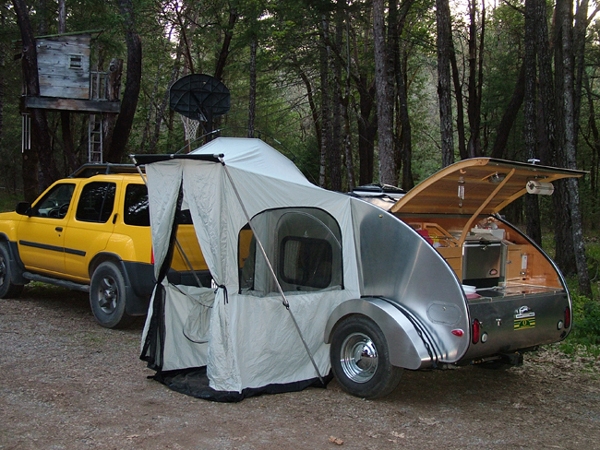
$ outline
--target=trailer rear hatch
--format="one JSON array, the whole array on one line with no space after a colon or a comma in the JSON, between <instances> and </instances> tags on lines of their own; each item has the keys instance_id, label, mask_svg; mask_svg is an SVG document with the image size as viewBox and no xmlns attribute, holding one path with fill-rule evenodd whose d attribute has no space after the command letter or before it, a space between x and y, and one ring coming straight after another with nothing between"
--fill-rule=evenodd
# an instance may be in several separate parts
<instances>
[{"instance_id":1,"label":"trailer rear hatch","mask_svg":"<svg viewBox=\"0 0 600 450\"><path fill-rule=\"evenodd\" d=\"M562 179L582 176L585 172L488 158L475 158L461 161L438 172L415 187L390 207L389 211L414 228L437 249L465 287L465 295L471 320L471 345L462 360L475 360L509 353L564 339L570 330L571 314L571 302L565 282L557 267L543 251L517 228L504 220L499 214L502 209L527 193L545 195L551 194L554 189L552 182Z\"/></svg>"}]
</instances>

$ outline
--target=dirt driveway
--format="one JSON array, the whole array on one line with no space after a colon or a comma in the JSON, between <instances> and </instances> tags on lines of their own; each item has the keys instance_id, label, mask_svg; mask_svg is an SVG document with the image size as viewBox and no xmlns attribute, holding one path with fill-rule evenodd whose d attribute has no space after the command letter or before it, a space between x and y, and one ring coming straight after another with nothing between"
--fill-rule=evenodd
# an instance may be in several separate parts
<instances>
[{"instance_id":1,"label":"dirt driveway","mask_svg":"<svg viewBox=\"0 0 600 450\"><path fill-rule=\"evenodd\" d=\"M103 329L94 323L85 295L59 289L27 288L21 300L0 300L0 449L168 449L401 449L478 448L587 449L598 448L600 437L600 365L598 361L571 361L548 349L528 356L523 367L502 371L484 370L472 367L441 371L417 372L406 371L400 387L385 400L367 401L344 394L334 380L327 389L308 389L303 392L251 398L235 404L220 404L192 398L172 391L147 377L152 374L138 358L142 322L125 331Z\"/></svg>"}]
</instances>

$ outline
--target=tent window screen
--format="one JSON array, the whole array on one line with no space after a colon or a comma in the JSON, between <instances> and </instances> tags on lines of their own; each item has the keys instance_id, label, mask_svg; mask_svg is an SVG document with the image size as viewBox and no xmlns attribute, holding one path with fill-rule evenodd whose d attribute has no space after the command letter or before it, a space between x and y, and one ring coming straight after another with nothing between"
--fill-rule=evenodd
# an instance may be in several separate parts
<instances>
[{"instance_id":1,"label":"tent window screen","mask_svg":"<svg viewBox=\"0 0 600 450\"><path fill-rule=\"evenodd\" d=\"M288 236L283 241L280 250L281 251L279 271L283 280L287 283L299 286L322 289L328 287L332 278L332 248L327 240Z\"/></svg>"},{"instance_id":2,"label":"tent window screen","mask_svg":"<svg viewBox=\"0 0 600 450\"><path fill-rule=\"evenodd\" d=\"M316 208L287 208L264 211L250 220L257 237L248 225L240 231L238 243L240 271L240 291L252 291L253 295L265 295L278 292L277 285L260 248L257 244L258 237L272 266L276 273L277 280L285 292L310 291L329 289L342 286L342 267L341 234L339 226L331 214Z\"/></svg>"}]
</instances>

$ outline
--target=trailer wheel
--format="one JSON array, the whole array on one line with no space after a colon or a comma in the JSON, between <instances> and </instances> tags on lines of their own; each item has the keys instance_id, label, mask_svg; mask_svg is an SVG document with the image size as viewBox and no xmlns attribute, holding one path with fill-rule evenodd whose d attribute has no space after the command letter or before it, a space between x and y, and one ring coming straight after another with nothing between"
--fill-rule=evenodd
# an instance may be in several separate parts
<instances>
[{"instance_id":1,"label":"trailer wheel","mask_svg":"<svg viewBox=\"0 0 600 450\"><path fill-rule=\"evenodd\" d=\"M125 312L126 302L126 292L124 278L118 266L112 262L108 261L99 265L93 272L90 285L90 304L94 317L101 326L108 328L122 328L128 326L133 322L134 318Z\"/></svg>"},{"instance_id":2,"label":"trailer wheel","mask_svg":"<svg viewBox=\"0 0 600 450\"><path fill-rule=\"evenodd\" d=\"M379 327L371 320L363 316L351 316L336 326L331 340L330 355L333 373L343 389L349 393L359 397L372 399L384 396L393 391L398 384L402 373L402 369L391 365L388 347L385 337Z\"/></svg>"},{"instance_id":3,"label":"trailer wheel","mask_svg":"<svg viewBox=\"0 0 600 450\"><path fill-rule=\"evenodd\" d=\"M19 297L25 285L16 285L11 282L11 269L9 250L3 242L0 246L0 298L15 298Z\"/></svg>"}]
</instances>

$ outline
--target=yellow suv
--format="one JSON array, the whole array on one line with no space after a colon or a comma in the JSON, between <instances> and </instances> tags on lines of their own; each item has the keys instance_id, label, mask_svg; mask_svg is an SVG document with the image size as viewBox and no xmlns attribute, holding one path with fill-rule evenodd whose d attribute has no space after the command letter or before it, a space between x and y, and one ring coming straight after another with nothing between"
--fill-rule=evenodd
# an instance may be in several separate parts
<instances>
[{"instance_id":1,"label":"yellow suv","mask_svg":"<svg viewBox=\"0 0 600 450\"><path fill-rule=\"evenodd\" d=\"M128 326L135 316L146 314L151 293L155 282L149 220L147 189L141 176L134 165L86 164L69 177L55 182L33 203L22 202L17 205L16 212L0 213L0 298L17 297L29 281L39 281L88 292L92 311L99 324L108 328L118 328ZM177 236L178 245L174 253L169 278L174 283L209 286L211 278L201 253L189 214L184 211L178 219Z\"/></svg>"}]
</instances>

